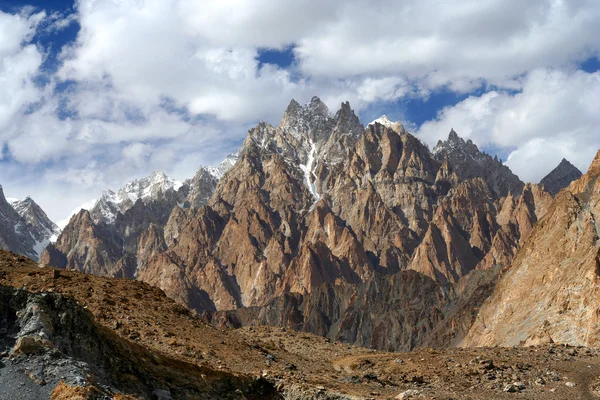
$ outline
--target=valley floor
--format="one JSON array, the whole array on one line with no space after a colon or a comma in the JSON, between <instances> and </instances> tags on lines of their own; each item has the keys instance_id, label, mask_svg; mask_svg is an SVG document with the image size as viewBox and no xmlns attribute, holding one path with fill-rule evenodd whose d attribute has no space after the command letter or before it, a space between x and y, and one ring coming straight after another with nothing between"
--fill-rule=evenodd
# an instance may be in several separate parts
<instances>
[{"instance_id":1,"label":"valley floor","mask_svg":"<svg viewBox=\"0 0 600 400\"><path fill-rule=\"evenodd\" d=\"M158 289L137 281L106 278L42 267L26 258L0 251L0 287L17 297L28 296L26 312L17 310L17 299L6 301L4 319L23 318L23 314L40 313L39 321L54 320L37 327L51 339L46 353L15 351L14 339L28 334L14 321L0 332L0 338L7 348L0 354L0 394L2 398L37 399L41 393L51 393L62 377L48 373L49 365L62 358L88 362L87 369L104 381L108 398L120 392L145 399L162 392L174 399L228 398L317 399L383 399L406 398L443 399L600 399L600 350L557 345L521 348L426 349L405 353L385 353L348 345L310 334L272 327L247 327L235 330L215 328L169 299ZM75 304L77 309L68 312L91 317L85 332L94 332L103 344L92 359L86 352L86 346L76 351L67 340L86 340L76 326L59 326L51 307L42 304L58 304L65 308L63 298ZM48 374L43 383L36 374L35 370ZM55 303L48 303L47 297L55 299Z\"/></svg>"}]
</instances>

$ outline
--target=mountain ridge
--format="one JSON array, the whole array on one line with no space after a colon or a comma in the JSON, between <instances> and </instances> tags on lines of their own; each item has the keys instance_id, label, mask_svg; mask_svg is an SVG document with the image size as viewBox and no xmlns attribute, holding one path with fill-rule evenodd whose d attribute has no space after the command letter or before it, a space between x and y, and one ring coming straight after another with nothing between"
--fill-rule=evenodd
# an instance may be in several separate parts
<instances>
[{"instance_id":1,"label":"mountain ridge","mask_svg":"<svg viewBox=\"0 0 600 400\"><path fill-rule=\"evenodd\" d=\"M135 234L125 239L125 253L118 239L131 230L126 223L114 235L81 236L78 232L102 232L100 224L91 230L72 225L56 248L49 248L44 261L51 264L65 256L70 269L135 278L161 288L169 297L200 313L213 313L216 323L237 326L241 323L275 323L366 346L407 350L426 344L448 344L446 336L438 334L438 326L456 326L455 339L465 336L473 310L458 311L453 304L482 304L500 270L508 267L553 197L537 185L522 183L507 167L452 131L447 142L441 142L432 153L418 138L405 131L401 125L382 118L364 127L346 101L334 114L316 97L304 106L292 100L277 127L263 122L250 130L229 172L224 174L200 202L181 208L180 201L163 203L161 216L136 225ZM107 249L90 258L77 257L89 248L114 249L118 257L107 257ZM374 293L383 288L391 292L394 281L401 293L377 297ZM136 202L141 217L156 202ZM366 295L377 301L375 314L361 299ZM402 301L414 307L394 310L389 305ZM477 291L476 284L489 281L488 289ZM433 304L426 300L430 293L438 293ZM198 173L198 182L210 175L208 171ZM245 316L249 309L257 310L252 319ZM123 215L138 215L131 209ZM399 327L395 319L405 321Z\"/></svg>"}]
</instances>

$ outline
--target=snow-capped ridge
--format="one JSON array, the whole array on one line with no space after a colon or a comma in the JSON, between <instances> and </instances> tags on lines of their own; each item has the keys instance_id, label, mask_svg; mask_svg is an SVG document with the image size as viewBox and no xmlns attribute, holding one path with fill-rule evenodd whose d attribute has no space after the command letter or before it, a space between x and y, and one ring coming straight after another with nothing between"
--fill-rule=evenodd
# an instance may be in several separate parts
<instances>
[{"instance_id":1,"label":"snow-capped ridge","mask_svg":"<svg viewBox=\"0 0 600 400\"><path fill-rule=\"evenodd\" d=\"M170 190L177 191L183 186L183 183L167 176L163 171L153 171L149 176L139 179L134 179L128 182L120 189L116 193L112 190L104 190L100 198L90 210L93 220L97 223L101 221L110 224L114 223L119 212L123 213L134 205L139 199L145 203L156 198Z\"/></svg>"},{"instance_id":2,"label":"snow-capped ridge","mask_svg":"<svg viewBox=\"0 0 600 400\"><path fill-rule=\"evenodd\" d=\"M386 115L382 115L382 116L370 122L367 126L376 125L374 124L379 124L395 131L395 132L400 133L405 132L405 131L404 127L400 121L396 121L394 122L390 120L389 119Z\"/></svg>"},{"instance_id":3,"label":"snow-capped ridge","mask_svg":"<svg viewBox=\"0 0 600 400\"><path fill-rule=\"evenodd\" d=\"M15 233L22 236L27 235L31 237L32 241L32 255L38 258L49 243L56 240L61 231L57 225L49 219L47 215L37 203L28 195L26 198L22 199L9 198L11 206L17 213L21 217L21 221L14 226Z\"/></svg>"}]
</instances>

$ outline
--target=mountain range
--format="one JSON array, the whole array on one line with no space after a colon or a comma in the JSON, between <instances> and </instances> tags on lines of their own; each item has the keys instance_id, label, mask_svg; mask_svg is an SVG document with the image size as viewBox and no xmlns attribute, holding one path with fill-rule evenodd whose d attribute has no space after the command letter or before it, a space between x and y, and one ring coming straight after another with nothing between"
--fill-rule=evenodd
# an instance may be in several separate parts
<instances>
[{"instance_id":1,"label":"mountain range","mask_svg":"<svg viewBox=\"0 0 600 400\"><path fill-rule=\"evenodd\" d=\"M304 106L292 100L277 127L262 122L250 131L238 153L229 156L218 168L201 167L192 179L180 183L157 171L143 179L132 181L116 192L106 190L91 210L83 210L72 218L54 243L49 244L39 259L44 264L93 274L142 280L161 289L170 297L219 325L237 327L252 324L285 326L368 347L390 350L407 350L426 345L458 345L468 333L478 308L490 296L501 273L509 266L553 202L553 196L582 174L565 160L539 184L525 184L499 160L480 151L471 140L464 141L453 129L445 141L439 141L432 151L399 124L383 116L364 127L346 102L334 114L316 97Z\"/></svg>"},{"instance_id":2,"label":"mountain range","mask_svg":"<svg viewBox=\"0 0 600 400\"><path fill-rule=\"evenodd\" d=\"M483 152L470 140L464 140L453 130L431 150L401 124L383 116L364 127L347 102L333 113L317 96L304 106L292 100L277 127L263 122L250 130L239 151L230 155L217 167L201 167L191 179L179 182L157 171L145 178L131 181L116 191L106 190L90 210L80 210L61 231L31 198L8 202L0 190L0 247L37 260L42 265L56 268L49 278L31 281L31 270L23 276L8 269L0 278L32 287L65 277L81 286L51 284L47 290L61 287L81 299L115 285L108 278L128 278L115 281L126 293L103 295L94 304L94 318L109 321L106 306L115 307L114 295L144 299L157 315L140 319L161 318L159 296L169 297L177 314L185 316L200 334L216 340L217 332L248 332L226 337L241 346L263 326L282 331L306 332L326 338L328 350L342 343L384 351L410 351L433 348L536 346L597 346L599 338L600 242L600 151L585 175L565 159L538 184L522 182L502 161ZM137 340L139 334L117 322L109 327L117 336ZM11 304L18 308L42 300L32 295ZM113 367L103 366L104 374L124 386ZM26 262L24 257L4 258L0 266ZM101 276L92 286L82 273ZM240 381L234 379L240 390L257 395ZM156 326L151 334L139 326L149 337L166 328ZM179 367L168 371L179 377Z\"/></svg>"}]
</instances>

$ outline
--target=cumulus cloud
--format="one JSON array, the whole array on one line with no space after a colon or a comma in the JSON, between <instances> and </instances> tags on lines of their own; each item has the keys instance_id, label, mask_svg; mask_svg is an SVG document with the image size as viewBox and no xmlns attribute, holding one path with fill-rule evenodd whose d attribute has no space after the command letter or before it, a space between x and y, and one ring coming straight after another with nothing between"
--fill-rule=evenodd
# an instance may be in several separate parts
<instances>
[{"instance_id":1,"label":"cumulus cloud","mask_svg":"<svg viewBox=\"0 0 600 400\"><path fill-rule=\"evenodd\" d=\"M485 81L495 85L510 87L519 86L516 77L538 67L561 67L597 54L600 49L600 44L596 39L600 33L600 3L592 0L587 1L535 0L525 2L518 0L491 0L455 2L440 2L435 0L383 1L369 2L367 7L360 1L342 2L334 19L316 28L300 39L295 49L302 69L308 74L340 77L364 74L401 74L410 79L417 79L431 89L446 85L455 90L468 91Z\"/></svg>"},{"instance_id":2,"label":"cumulus cloud","mask_svg":"<svg viewBox=\"0 0 600 400\"><path fill-rule=\"evenodd\" d=\"M28 104L37 101L40 95L33 81L43 60L43 55L35 45L30 43L38 25L45 16L44 12L33 14L24 13L13 15L0 11L0 139L6 139L6 134L2 133L7 126L19 115L24 111Z\"/></svg>"},{"instance_id":3,"label":"cumulus cloud","mask_svg":"<svg viewBox=\"0 0 600 400\"><path fill-rule=\"evenodd\" d=\"M584 172L600 146L600 116L596 106L600 101L600 72L588 73L579 70L565 71L538 69L529 73L522 81L522 91L517 93L506 91L492 91L479 96L472 96L457 104L440 111L437 118L422 125L418 132L419 136L432 145L453 128L462 136L484 146L511 150L507 163L522 179L536 182L559 163L562 158L567 158Z\"/></svg>"},{"instance_id":4,"label":"cumulus cloud","mask_svg":"<svg viewBox=\"0 0 600 400\"><path fill-rule=\"evenodd\" d=\"M314 0L279 1L257 0L76 0L74 14L26 9L16 14L0 13L0 139L5 149L1 181L17 186L17 196L33 189L44 192L45 207L55 219L64 217L84 198L96 197L103 188L118 188L124 181L160 169L181 179L191 176L199 164L213 164L240 144L248 128L259 120L276 123L292 97L303 103L318 94L334 112L341 102L348 101L359 112L388 106L402 99L426 96L442 88L467 93L485 83L494 89L441 111L437 119L423 125L418 134L431 143L453 128L480 144L512 152L508 163L527 180L538 177L527 166L533 154L549 166L564 155L583 169L589 154L574 149L600 147L593 134L598 125L591 106L598 103L597 76L573 70L577 63L600 52L600 3L592 0L491 0L452 2L429 0L324 1ZM60 49L59 68L43 86L35 82L49 50L34 42L34 35L54 33L76 22L81 26L76 40ZM295 58L290 68L258 63L261 48L285 49L291 46ZM69 192L69 201L55 201L53 196Z\"/></svg>"}]
</instances>

